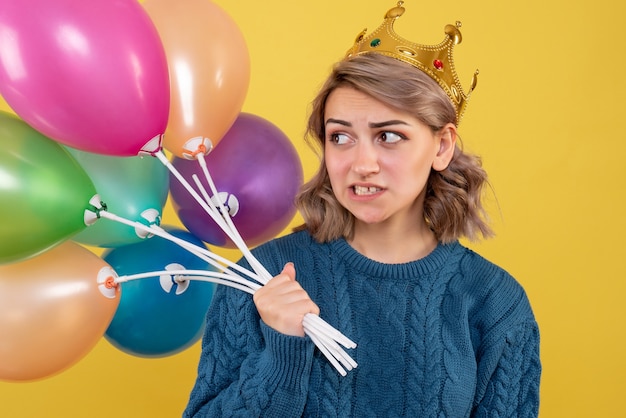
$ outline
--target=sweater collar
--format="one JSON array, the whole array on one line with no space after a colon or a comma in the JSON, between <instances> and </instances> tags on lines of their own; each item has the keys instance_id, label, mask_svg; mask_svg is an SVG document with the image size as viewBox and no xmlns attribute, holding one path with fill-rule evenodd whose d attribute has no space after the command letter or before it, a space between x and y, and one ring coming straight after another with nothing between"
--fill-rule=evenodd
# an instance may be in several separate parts
<instances>
[{"instance_id":1,"label":"sweater collar","mask_svg":"<svg viewBox=\"0 0 626 418\"><path fill-rule=\"evenodd\" d=\"M348 267L361 273L378 277L385 277L401 279L417 277L427 275L441 268L452 253L460 247L458 241L447 244L439 243L435 249L425 257L411 262L395 264L388 264L379 262L366 257L358 252L348 244L346 240L342 238L330 243L332 253L332 257L342 261Z\"/></svg>"}]
</instances>

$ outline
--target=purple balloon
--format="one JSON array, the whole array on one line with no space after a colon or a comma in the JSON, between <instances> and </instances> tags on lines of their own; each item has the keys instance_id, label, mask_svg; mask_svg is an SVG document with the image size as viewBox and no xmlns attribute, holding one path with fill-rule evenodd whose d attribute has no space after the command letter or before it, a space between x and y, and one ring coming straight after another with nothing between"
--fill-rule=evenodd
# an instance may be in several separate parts
<instances>
[{"instance_id":1,"label":"purple balloon","mask_svg":"<svg viewBox=\"0 0 626 418\"><path fill-rule=\"evenodd\" d=\"M0 0L0 93L13 110L29 125L47 137L69 146L94 153L123 156L135 156L142 150L153 152L159 150L161 138L167 124L170 97L168 67L164 49L155 26L141 5L135 0L99 0L87 1L65 0Z\"/></svg>"},{"instance_id":2,"label":"purple balloon","mask_svg":"<svg viewBox=\"0 0 626 418\"><path fill-rule=\"evenodd\" d=\"M270 122L254 114L241 113L217 146L206 157L207 166L218 192L226 202L232 217L233 223L249 247L265 242L278 234L289 224L296 212L294 198L303 180L302 166L297 151L287 136L278 128ZM171 175L170 188L173 206L181 221L190 232L207 243L221 247L236 248L232 242L175 177ZM210 190L198 161L175 157L172 164L190 184L195 185L192 179L193 174L197 175L210 194Z\"/></svg>"}]
</instances>

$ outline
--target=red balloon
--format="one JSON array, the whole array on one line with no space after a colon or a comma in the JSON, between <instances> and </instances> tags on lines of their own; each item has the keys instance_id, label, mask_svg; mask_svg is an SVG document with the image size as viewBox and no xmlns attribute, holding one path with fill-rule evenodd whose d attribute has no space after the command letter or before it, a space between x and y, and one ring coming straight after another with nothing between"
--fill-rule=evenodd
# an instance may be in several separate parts
<instances>
[{"instance_id":1,"label":"red balloon","mask_svg":"<svg viewBox=\"0 0 626 418\"><path fill-rule=\"evenodd\" d=\"M248 246L254 246L273 238L289 224L296 212L294 201L296 193L303 181L303 172L301 162L295 148L289 139L280 129L270 122L253 114L241 113L220 143L206 157L207 166L218 192L229 209L235 226ZM171 176L170 189L173 205L181 221L190 232L207 243L222 247L235 248L234 244L175 177ZM198 161L175 157L172 164L193 186L192 175L197 174L207 191L211 193Z\"/></svg>"}]
</instances>

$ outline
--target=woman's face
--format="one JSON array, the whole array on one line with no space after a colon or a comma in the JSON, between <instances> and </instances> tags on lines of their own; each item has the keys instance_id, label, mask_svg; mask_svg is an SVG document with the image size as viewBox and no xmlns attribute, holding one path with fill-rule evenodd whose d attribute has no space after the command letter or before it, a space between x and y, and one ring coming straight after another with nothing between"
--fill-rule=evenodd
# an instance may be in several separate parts
<instances>
[{"instance_id":1,"label":"woman's face","mask_svg":"<svg viewBox=\"0 0 626 418\"><path fill-rule=\"evenodd\" d=\"M348 87L341 87L334 90L327 99L324 118L326 135L324 148L325 162L335 196L342 205L355 216L357 222L369 224L391 223L402 226L416 225L423 217L424 189L432 167L441 170L441 148L447 146L440 133L433 133L430 128L409 114L389 107L363 93Z\"/></svg>"}]
</instances>

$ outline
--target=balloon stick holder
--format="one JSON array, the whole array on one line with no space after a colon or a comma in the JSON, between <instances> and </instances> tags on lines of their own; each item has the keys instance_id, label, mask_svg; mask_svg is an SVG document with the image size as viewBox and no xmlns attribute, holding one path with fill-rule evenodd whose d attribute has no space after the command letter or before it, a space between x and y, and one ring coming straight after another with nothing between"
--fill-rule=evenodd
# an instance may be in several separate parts
<instances>
[{"instance_id":1,"label":"balloon stick holder","mask_svg":"<svg viewBox=\"0 0 626 418\"><path fill-rule=\"evenodd\" d=\"M188 140L182 147L182 155L185 159L190 160L196 159L198 154L206 155L213 149L213 145L210 139L202 136L198 136Z\"/></svg>"},{"instance_id":2,"label":"balloon stick holder","mask_svg":"<svg viewBox=\"0 0 626 418\"><path fill-rule=\"evenodd\" d=\"M219 272L196 270L168 270L115 277L115 283L121 283L131 280L159 276L163 279L181 284L189 279L207 281L228 286L253 294L273 277L250 251L234 224L228 210L220 198L207 166L204 152L197 153L196 157L214 198L211 198L195 173L192 177L198 191L193 188L161 151L151 154L161 161L205 211L239 249L252 268L251 271L202 247L192 244L169 233L154 223L148 225L122 218L109 212L106 207L97 209L97 217L105 218L134 227L136 231L143 231L147 235L155 235L173 242L216 268ZM357 367L357 363L347 354L344 348L355 348L356 344L317 315L309 313L304 316L303 327L305 332L338 372L345 377L349 371Z\"/></svg>"}]
</instances>

